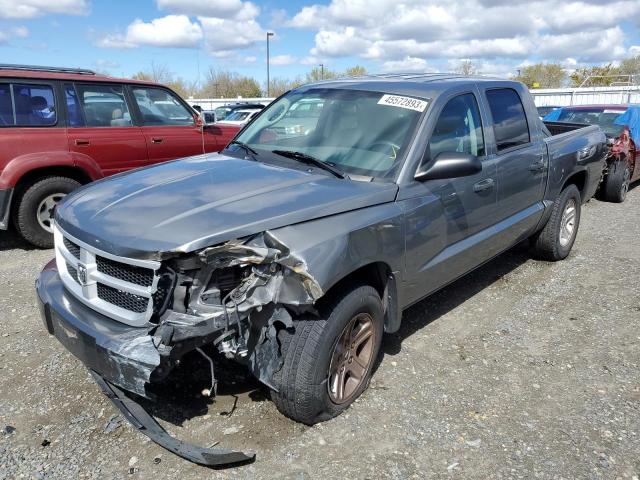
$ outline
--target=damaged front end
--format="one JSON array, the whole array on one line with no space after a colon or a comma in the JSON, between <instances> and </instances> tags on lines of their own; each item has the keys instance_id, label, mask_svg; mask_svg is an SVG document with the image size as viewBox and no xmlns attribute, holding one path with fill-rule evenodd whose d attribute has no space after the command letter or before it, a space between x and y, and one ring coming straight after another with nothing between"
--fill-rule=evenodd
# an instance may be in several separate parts
<instances>
[{"instance_id":1,"label":"damaged front end","mask_svg":"<svg viewBox=\"0 0 640 480\"><path fill-rule=\"evenodd\" d=\"M36 284L43 318L47 329L92 371L102 388L133 424L158 443L192 461L214 465L250 459L252 455L218 455L172 439L124 390L145 397L153 397L148 386L163 380L186 353L196 350L211 361L200 347L208 346L225 356L245 365L262 382L274 390L273 376L281 367L282 359L277 338L278 329L293 328L292 315L314 310L313 303L323 295L322 288L309 272L306 263L269 231L241 240L234 240L192 253L168 252L152 265L153 279L144 277L146 264L134 261L143 266L120 263L108 254L56 230L56 260L46 266ZM214 362L211 362L211 391L215 394ZM113 317L109 318L108 302L114 302ZM101 268L105 258L110 269ZM127 309L132 309L134 315L127 316ZM107 287L109 296L102 295ZM140 286L149 283L146 290Z\"/></svg>"},{"instance_id":2,"label":"damaged front end","mask_svg":"<svg viewBox=\"0 0 640 480\"><path fill-rule=\"evenodd\" d=\"M313 310L313 304L323 293L321 287L308 271L305 261L294 254L269 231L244 240L235 240L191 254L170 259L166 263L175 275L171 306L159 315L158 325L151 334L161 354L176 359L200 346L213 345L219 353L246 365L261 382L273 388L272 375L280 368L281 358L276 337L278 328L293 328L291 314Z\"/></svg>"}]
</instances>

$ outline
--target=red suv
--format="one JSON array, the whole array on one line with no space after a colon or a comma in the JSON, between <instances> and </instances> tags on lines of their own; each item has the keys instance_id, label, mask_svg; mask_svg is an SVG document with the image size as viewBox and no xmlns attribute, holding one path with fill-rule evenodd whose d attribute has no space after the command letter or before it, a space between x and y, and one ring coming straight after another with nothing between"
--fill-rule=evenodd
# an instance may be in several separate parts
<instances>
[{"instance_id":1,"label":"red suv","mask_svg":"<svg viewBox=\"0 0 640 480\"><path fill-rule=\"evenodd\" d=\"M0 65L0 191L0 230L6 230L11 219L19 232L28 242L40 247L52 247L51 213L54 206L63 196L81 185L115 173L177 158L221 150L238 131L240 127L230 126L204 125L197 113L172 90L152 82L118 79L96 74L89 70L9 65Z\"/></svg>"}]
</instances>

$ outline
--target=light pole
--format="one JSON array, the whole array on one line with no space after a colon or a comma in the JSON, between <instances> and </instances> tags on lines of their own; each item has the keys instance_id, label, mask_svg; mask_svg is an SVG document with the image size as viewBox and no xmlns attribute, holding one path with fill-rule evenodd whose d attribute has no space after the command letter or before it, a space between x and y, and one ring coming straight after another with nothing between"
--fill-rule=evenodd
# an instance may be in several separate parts
<instances>
[{"instance_id":1,"label":"light pole","mask_svg":"<svg viewBox=\"0 0 640 480\"><path fill-rule=\"evenodd\" d=\"M266 89L267 95L265 96L269 97L270 81L270 77L269 66L270 68L269 62L270 64L269 55L269 38L275 34L272 32L268 32L268 30L266 34L267 46L267 85Z\"/></svg>"}]
</instances>

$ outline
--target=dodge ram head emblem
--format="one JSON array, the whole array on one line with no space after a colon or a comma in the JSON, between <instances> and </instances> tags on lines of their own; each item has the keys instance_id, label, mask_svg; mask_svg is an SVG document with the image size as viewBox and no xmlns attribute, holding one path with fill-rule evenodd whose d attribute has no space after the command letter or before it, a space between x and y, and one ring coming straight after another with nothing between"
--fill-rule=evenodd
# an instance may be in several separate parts
<instances>
[{"instance_id":1,"label":"dodge ram head emblem","mask_svg":"<svg viewBox=\"0 0 640 480\"><path fill-rule=\"evenodd\" d=\"M84 286L87 285L88 279L88 275L86 266L81 264L78 264L77 271L77 275L79 283Z\"/></svg>"}]
</instances>

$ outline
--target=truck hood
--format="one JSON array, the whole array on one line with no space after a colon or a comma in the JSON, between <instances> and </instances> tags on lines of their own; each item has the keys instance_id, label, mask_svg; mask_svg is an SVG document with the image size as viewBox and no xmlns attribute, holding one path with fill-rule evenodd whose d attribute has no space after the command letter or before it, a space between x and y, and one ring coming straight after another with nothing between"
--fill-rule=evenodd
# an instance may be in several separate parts
<instances>
[{"instance_id":1,"label":"truck hood","mask_svg":"<svg viewBox=\"0 0 640 480\"><path fill-rule=\"evenodd\" d=\"M390 183L378 183L344 180L312 171L303 171L215 154L192 157L118 175L97 182L68 195L56 208L56 222L59 227L78 239L101 250L125 257L159 259L167 252L187 252L272 229L395 200L397 185Z\"/></svg>"}]
</instances>

